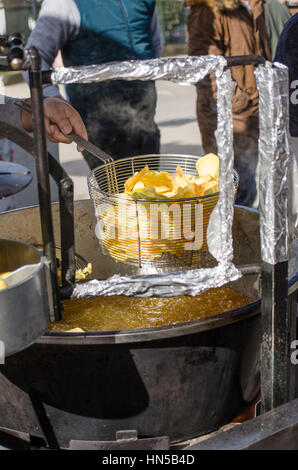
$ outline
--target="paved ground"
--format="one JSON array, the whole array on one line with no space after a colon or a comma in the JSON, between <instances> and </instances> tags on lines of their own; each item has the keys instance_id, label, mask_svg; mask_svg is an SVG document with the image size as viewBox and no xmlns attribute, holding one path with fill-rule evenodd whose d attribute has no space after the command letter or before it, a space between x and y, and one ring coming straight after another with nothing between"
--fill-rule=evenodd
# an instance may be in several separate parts
<instances>
[{"instance_id":1,"label":"paved ground","mask_svg":"<svg viewBox=\"0 0 298 470\"><path fill-rule=\"evenodd\" d=\"M183 86L164 81L157 81L158 102L156 120L160 128L161 134L161 153L170 153L202 155L201 140L197 125L195 114L195 104L196 94L193 86ZM60 161L65 169L73 179L75 190L75 199L89 198L86 179L88 172L88 168L81 154L77 152L75 145L67 145L61 144L59 148ZM19 97L25 97L29 96L29 91L27 85L22 82L12 84L8 84L0 91L8 96ZM28 188L18 195L18 206L31 205L32 201L32 191L35 192L34 188ZM20 153L17 158L18 162L29 165L31 159ZM36 199L36 192L33 198Z\"/></svg>"}]
</instances>

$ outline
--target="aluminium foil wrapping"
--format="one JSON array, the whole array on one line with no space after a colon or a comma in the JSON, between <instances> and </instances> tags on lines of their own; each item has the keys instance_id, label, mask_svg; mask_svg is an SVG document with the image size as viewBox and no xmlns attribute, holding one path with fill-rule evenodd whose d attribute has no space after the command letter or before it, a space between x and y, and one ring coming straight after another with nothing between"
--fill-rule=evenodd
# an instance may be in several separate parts
<instances>
[{"instance_id":1,"label":"aluminium foil wrapping","mask_svg":"<svg viewBox=\"0 0 298 470\"><path fill-rule=\"evenodd\" d=\"M261 257L264 262L274 264L288 260L288 174L290 154L289 143L289 121L288 72L286 67L280 64L267 62L265 66L259 66L255 72L259 94L259 124L260 128L259 141L259 180Z\"/></svg>"},{"instance_id":2,"label":"aluminium foil wrapping","mask_svg":"<svg viewBox=\"0 0 298 470\"><path fill-rule=\"evenodd\" d=\"M237 271L230 263L224 266L219 265L213 268L190 270L171 273L152 274L139 276L125 276L115 275L105 280L92 280L82 284L76 284L71 297L73 299L77 299L93 297L120 295L128 297L141 297L145 298L156 297L164 297L193 296L198 295L210 288L218 287L229 281L236 280L239 276Z\"/></svg>"},{"instance_id":3,"label":"aluminium foil wrapping","mask_svg":"<svg viewBox=\"0 0 298 470\"><path fill-rule=\"evenodd\" d=\"M54 85L62 84L99 82L107 80L156 80L163 79L178 83L193 85L212 72L221 75L226 65L226 61L223 57L209 55L211 56L161 59L135 60L107 63L99 65L80 66L65 68L56 68L51 75L51 80Z\"/></svg>"}]
</instances>

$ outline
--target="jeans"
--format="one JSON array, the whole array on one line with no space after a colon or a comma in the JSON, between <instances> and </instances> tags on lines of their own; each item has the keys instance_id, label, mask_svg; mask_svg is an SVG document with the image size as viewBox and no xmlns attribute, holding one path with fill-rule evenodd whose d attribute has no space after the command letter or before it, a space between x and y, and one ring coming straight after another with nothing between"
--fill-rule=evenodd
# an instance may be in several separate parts
<instances>
[{"instance_id":1,"label":"jeans","mask_svg":"<svg viewBox=\"0 0 298 470\"><path fill-rule=\"evenodd\" d=\"M250 134L234 133L234 167L239 176L239 185L236 198L236 204L257 208L258 206L258 169L258 134Z\"/></svg>"}]
</instances>

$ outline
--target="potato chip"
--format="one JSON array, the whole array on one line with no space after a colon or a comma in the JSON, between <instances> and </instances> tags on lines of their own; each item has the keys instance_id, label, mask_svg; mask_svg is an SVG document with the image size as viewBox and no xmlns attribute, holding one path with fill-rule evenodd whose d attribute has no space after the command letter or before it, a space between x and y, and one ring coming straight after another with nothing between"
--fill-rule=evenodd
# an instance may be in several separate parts
<instances>
[{"instance_id":1,"label":"potato chip","mask_svg":"<svg viewBox=\"0 0 298 470\"><path fill-rule=\"evenodd\" d=\"M176 171L177 175L181 176L181 177L185 176L183 174L183 171L180 165L178 164L176 168Z\"/></svg>"},{"instance_id":2,"label":"potato chip","mask_svg":"<svg viewBox=\"0 0 298 470\"><path fill-rule=\"evenodd\" d=\"M217 193L219 191L218 182L215 180L210 180L210 181L205 183L201 185L202 193L201 195L204 196L211 194Z\"/></svg>"},{"instance_id":3,"label":"potato chip","mask_svg":"<svg viewBox=\"0 0 298 470\"><path fill-rule=\"evenodd\" d=\"M154 187L152 186L145 186L144 188L140 190L132 191L132 193L131 194L134 199L143 199L154 200L159 198L159 197Z\"/></svg>"},{"instance_id":4,"label":"potato chip","mask_svg":"<svg viewBox=\"0 0 298 470\"><path fill-rule=\"evenodd\" d=\"M199 179L194 175L188 175L184 173L180 165L177 165L176 172L176 176L172 177L168 172L163 171L159 172L155 170L149 170L148 165L143 169L127 180L125 184L125 194L131 196L135 199L145 199L149 200L164 199L178 199L198 197L218 191L217 181L219 169L219 160L217 156L212 153L198 159L196 166L199 175Z\"/></svg>"},{"instance_id":5,"label":"potato chip","mask_svg":"<svg viewBox=\"0 0 298 470\"><path fill-rule=\"evenodd\" d=\"M142 170L136 173L126 181L125 186L125 191L129 193L133 188L136 183L141 179L143 175L147 173L149 170L149 168L147 164Z\"/></svg>"},{"instance_id":6,"label":"potato chip","mask_svg":"<svg viewBox=\"0 0 298 470\"><path fill-rule=\"evenodd\" d=\"M173 180L173 191L163 194L172 199L175 198L179 199L184 198L196 197L194 183L196 179L194 175L188 175L184 174L182 169L181 169L180 165L177 165L176 172L177 173Z\"/></svg>"},{"instance_id":7,"label":"potato chip","mask_svg":"<svg viewBox=\"0 0 298 470\"><path fill-rule=\"evenodd\" d=\"M209 176L213 178L218 178L219 172L219 158L214 154L210 153L200 158L199 158L196 164L196 168L200 177L207 176Z\"/></svg>"},{"instance_id":8,"label":"potato chip","mask_svg":"<svg viewBox=\"0 0 298 470\"><path fill-rule=\"evenodd\" d=\"M145 186L148 185L155 186L159 186L163 185L169 187L169 189L172 185L172 176L167 172L163 172L165 171L158 172L154 170L148 172L142 176L141 180Z\"/></svg>"},{"instance_id":9,"label":"potato chip","mask_svg":"<svg viewBox=\"0 0 298 470\"><path fill-rule=\"evenodd\" d=\"M155 170L149 170L148 165L142 170L136 174L125 183L125 190L127 195L131 196L135 199L158 199L160 195L171 190L173 185L172 176L168 173L163 171L159 172Z\"/></svg>"},{"instance_id":10,"label":"potato chip","mask_svg":"<svg viewBox=\"0 0 298 470\"><path fill-rule=\"evenodd\" d=\"M195 191L195 195L196 197L200 197L204 195L204 184L208 183L213 180L210 176L203 176L199 178L196 178L194 182Z\"/></svg>"},{"instance_id":11,"label":"potato chip","mask_svg":"<svg viewBox=\"0 0 298 470\"><path fill-rule=\"evenodd\" d=\"M92 264L90 263L89 262L85 268L77 269L75 273L75 279L76 281L85 280L92 272Z\"/></svg>"}]
</instances>

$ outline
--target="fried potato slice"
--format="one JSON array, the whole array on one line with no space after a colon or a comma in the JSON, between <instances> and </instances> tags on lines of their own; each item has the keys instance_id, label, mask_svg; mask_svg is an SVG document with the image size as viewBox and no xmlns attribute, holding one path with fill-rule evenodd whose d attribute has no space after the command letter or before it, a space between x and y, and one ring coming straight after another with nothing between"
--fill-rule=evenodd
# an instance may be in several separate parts
<instances>
[{"instance_id":1,"label":"fried potato slice","mask_svg":"<svg viewBox=\"0 0 298 470\"><path fill-rule=\"evenodd\" d=\"M75 279L76 281L85 280L92 272L92 264L90 263L88 263L86 267L82 269L77 269L75 273Z\"/></svg>"},{"instance_id":2,"label":"fried potato slice","mask_svg":"<svg viewBox=\"0 0 298 470\"><path fill-rule=\"evenodd\" d=\"M125 192L129 193L132 190L135 185L142 177L144 175L149 171L149 168L147 164L142 170L136 173L126 181L125 186Z\"/></svg>"},{"instance_id":3,"label":"fried potato slice","mask_svg":"<svg viewBox=\"0 0 298 470\"><path fill-rule=\"evenodd\" d=\"M205 196L211 194L217 193L219 191L218 182L214 179L211 180L201 185L201 192L202 190L201 196Z\"/></svg>"},{"instance_id":4,"label":"fried potato slice","mask_svg":"<svg viewBox=\"0 0 298 470\"><path fill-rule=\"evenodd\" d=\"M217 179L219 175L219 159L215 154L211 153L210 153L200 158L199 158L196 164L196 168L199 175L199 177L208 176L212 178L216 178Z\"/></svg>"}]
</instances>

